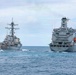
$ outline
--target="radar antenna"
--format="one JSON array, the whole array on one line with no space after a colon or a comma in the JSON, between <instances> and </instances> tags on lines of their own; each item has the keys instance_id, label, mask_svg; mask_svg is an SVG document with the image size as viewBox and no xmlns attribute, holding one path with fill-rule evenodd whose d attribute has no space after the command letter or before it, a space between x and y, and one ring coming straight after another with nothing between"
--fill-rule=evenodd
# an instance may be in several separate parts
<instances>
[{"instance_id":1,"label":"radar antenna","mask_svg":"<svg viewBox=\"0 0 76 75\"><path fill-rule=\"evenodd\" d=\"M11 36L14 37L15 32L13 31L20 28L17 28L13 27L19 24L14 24L13 19L12 17L12 21L11 24L7 24L11 26L12 27L6 27L6 29L10 29L11 31Z\"/></svg>"}]
</instances>

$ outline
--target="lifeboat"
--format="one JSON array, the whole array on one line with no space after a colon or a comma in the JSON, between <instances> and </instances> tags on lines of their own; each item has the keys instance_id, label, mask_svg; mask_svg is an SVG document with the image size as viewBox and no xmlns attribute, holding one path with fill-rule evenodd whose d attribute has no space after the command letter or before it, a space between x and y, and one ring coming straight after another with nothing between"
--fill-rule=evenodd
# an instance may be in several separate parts
<instances>
[{"instance_id":1,"label":"lifeboat","mask_svg":"<svg viewBox=\"0 0 76 75\"><path fill-rule=\"evenodd\" d=\"M76 37L72 40L75 42L76 42Z\"/></svg>"}]
</instances>

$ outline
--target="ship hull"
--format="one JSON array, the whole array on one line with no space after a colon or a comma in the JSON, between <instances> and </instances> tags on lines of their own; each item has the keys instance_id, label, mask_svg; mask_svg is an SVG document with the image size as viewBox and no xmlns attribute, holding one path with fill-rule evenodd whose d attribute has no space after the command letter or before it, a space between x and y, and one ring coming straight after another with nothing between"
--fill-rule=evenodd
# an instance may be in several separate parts
<instances>
[{"instance_id":1,"label":"ship hull","mask_svg":"<svg viewBox=\"0 0 76 75\"><path fill-rule=\"evenodd\" d=\"M9 46L6 44L2 44L1 42L0 47L0 49L5 50L21 50L22 46L22 44L13 45L9 45Z\"/></svg>"},{"instance_id":2,"label":"ship hull","mask_svg":"<svg viewBox=\"0 0 76 75\"><path fill-rule=\"evenodd\" d=\"M3 47L0 49L5 50L21 50L21 46L15 47L16 46L12 46L8 47Z\"/></svg>"},{"instance_id":3,"label":"ship hull","mask_svg":"<svg viewBox=\"0 0 76 75\"><path fill-rule=\"evenodd\" d=\"M70 47L54 47L50 46L51 51L58 52L76 52L76 45L74 45Z\"/></svg>"},{"instance_id":4,"label":"ship hull","mask_svg":"<svg viewBox=\"0 0 76 75\"><path fill-rule=\"evenodd\" d=\"M7 50L21 50L21 48L19 47L11 47L7 48Z\"/></svg>"}]
</instances>

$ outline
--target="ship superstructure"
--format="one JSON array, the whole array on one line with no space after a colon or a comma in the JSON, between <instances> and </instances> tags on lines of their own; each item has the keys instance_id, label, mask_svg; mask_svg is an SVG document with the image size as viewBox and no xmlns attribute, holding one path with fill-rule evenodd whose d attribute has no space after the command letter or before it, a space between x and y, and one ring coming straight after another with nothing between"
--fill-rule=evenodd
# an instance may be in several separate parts
<instances>
[{"instance_id":1,"label":"ship superstructure","mask_svg":"<svg viewBox=\"0 0 76 75\"><path fill-rule=\"evenodd\" d=\"M13 20L13 18L11 23L10 25L9 23L10 27L7 27L5 28L10 30L10 34L8 35L6 35L6 37L2 43L0 43L0 45L1 49L5 50L9 49L8 50L12 49L15 50L19 50L20 49L22 45L19 38L15 36L15 31L14 30L19 28L15 28L15 26L19 24L14 24Z\"/></svg>"},{"instance_id":2,"label":"ship superstructure","mask_svg":"<svg viewBox=\"0 0 76 75\"><path fill-rule=\"evenodd\" d=\"M75 46L76 40L75 34L76 30L72 28L68 28L67 25L67 21L69 20L65 17L61 19L61 27L56 29L53 29L52 38L52 42L50 44L50 49L53 51L58 52L56 51L61 52L65 51L68 52L76 51L74 48L76 45Z\"/></svg>"}]
</instances>

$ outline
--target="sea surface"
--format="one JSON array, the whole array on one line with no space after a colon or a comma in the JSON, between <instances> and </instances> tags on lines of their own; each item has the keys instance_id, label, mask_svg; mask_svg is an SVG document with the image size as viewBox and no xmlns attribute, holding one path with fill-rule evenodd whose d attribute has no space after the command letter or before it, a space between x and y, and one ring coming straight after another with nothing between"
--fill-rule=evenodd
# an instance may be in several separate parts
<instances>
[{"instance_id":1,"label":"sea surface","mask_svg":"<svg viewBox=\"0 0 76 75\"><path fill-rule=\"evenodd\" d=\"M6 51L0 50L0 75L76 75L76 53L67 53L65 52L61 53L57 53L50 51L49 47L47 46L27 46L23 47L21 51L9 50L4 50Z\"/></svg>"}]
</instances>

